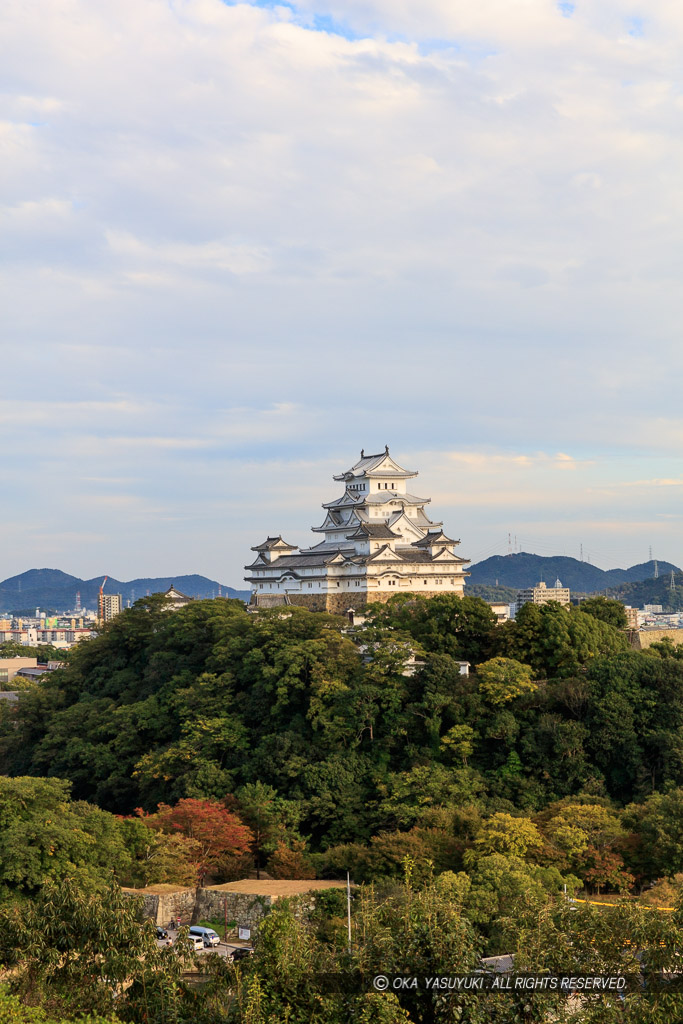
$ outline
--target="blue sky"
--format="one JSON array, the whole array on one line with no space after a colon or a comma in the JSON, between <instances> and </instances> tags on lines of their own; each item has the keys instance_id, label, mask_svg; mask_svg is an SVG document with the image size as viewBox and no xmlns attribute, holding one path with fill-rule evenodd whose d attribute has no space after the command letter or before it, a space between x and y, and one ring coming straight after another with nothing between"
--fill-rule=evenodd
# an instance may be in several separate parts
<instances>
[{"instance_id":1,"label":"blue sky","mask_svg":"<svg viewBox=\"0 0 683 1024\"><path fill-rule=\"evenodd\" d=\"M108 572L120 578L196 571L238 586L249 547L273 531L301 544L335 490L331 475L383 444L420 472L420 488L469 556L506 550L509 531L525 549L578 555L580 545L604 568L660 557L683 564L680 382L682 117L679 62L683 14L659 0L647 7L609 0L569 8L538 0L512 5L506 0L358 0L290 5L225 4L219 0L121 0L115 5L45 0L39 22L20 0L9 0L0 15L4 82L0 134L0 302L3 308L0 422L3 428L1 512L5 538L0 578L34 566L56 566L86 577Z\"/></svg>"}]
</instances>

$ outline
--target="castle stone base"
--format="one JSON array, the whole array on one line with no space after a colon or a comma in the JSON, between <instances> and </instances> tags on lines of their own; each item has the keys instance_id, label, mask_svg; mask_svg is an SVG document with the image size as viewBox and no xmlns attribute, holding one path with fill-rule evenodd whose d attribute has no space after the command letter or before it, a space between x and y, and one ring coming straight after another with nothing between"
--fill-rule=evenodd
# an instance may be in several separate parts
<instances>
[{"instance_id":1,"label":"castle stone base","mask_svg":"<svg viewBox=\"0 0 683 1024\"><path fill-rule=\"evenodd\" d=\"M335 594L288 594L288 603L306 607L313 611L321 611L333 614L344 614L351 609L357 612L365 608L368 603L386 603L398 593L406 594L411 597L433 598L453 591L423 591L407 592L403 590L394 592L384 592L374 593L369 595L365 592L357 594L350 592Z\"/></svg>"}]
</instances>

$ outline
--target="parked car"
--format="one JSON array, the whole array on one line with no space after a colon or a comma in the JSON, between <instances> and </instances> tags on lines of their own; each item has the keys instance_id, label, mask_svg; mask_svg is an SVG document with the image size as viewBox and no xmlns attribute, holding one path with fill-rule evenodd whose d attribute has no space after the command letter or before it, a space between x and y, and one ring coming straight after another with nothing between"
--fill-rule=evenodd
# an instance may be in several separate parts
<instances>
[{"instance_id":1,"label":"parked car","mask_svg":"<svg viewBox=\"0 0 683 1024\"><path fill-rule=\"evenodd\" d=\"M195 952L203 951L204 947L204 941L202 936L190 935L189 938L194 947Z\"/></svg>"},{"instance_id":2,"label":"parked car","mask_svg":"<svg viewBox=\"0 0 683 1024\"><path fill-rule=\"evenodd\" d=\"M211 948L220 945L220 939L218 935L213 929L200 926L191 926L189 930L190 937L200 937L202 940L205 947Z\"/></svg>"},{"instance_id":3,"label":"parked car","mask_svg":"<svg viewBox=\"0 0 683 1024\"><path fill-rule=\"evenodd\" d=\"M162 939L169 939L169 935L168 931L164 928L160 926L156 926L156 931L157 939L161 940Z\"/></svg>"},{"instance_id":4,"label":"parked car","mask_svg":"<svg viewBox=\"0 0 683 1024\"><path fill-rule=\"evenodd\" d=\"M234 949L230 955L233 961L238 961L246 958L253 954L254 950L253 947L239 947Z\"/></svg>"}]
</instances>

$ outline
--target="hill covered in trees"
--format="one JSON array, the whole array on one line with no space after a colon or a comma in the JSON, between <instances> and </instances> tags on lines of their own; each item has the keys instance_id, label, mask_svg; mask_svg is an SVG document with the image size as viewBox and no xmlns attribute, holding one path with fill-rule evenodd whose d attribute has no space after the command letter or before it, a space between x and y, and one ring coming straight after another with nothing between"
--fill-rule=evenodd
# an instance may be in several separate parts
<instances>
[{"instance_id":1,"label":"hill covered in trees","mask_svg":"<svg viewBox=\"0 0 683 1024\"><path fill-rule=\"evenodd\" d=\"M622 584L607 591L610 597L617 599L625 604L640 608L647 604L661 604L664 611L683 611L683 573L677 570L673 575L673 580L670 572L657 578Z\"/></svg>"},{"instance_id":2,"label":"hill covered in trees","mask_svg":"<svg viewBox=\"0 0 683 1024\"><path fill-rule=\"evenodd\" d=\"M541 997L460 1000L363 993L357 974L476 970L481 954L515 953L518 969L638 973L651 951L660 967L674 964L683 939L680 914L661 915L629 904L609 912L568 901L564 892L636 894L646 885L649 904L672 906L683 896L683 652L666 642L638 652L627 645L622 606L600 597L576 607L526 605L515 621L499 625L483 600L446 595L428 600L400 596L370 610L364 625L351 630L343 619L294 607L248 614L240 601L208 600L168 613L159 597L143 599L69 654L66 668L45 675L12 705L0 703L0 965L7 970L13 993L0 996L21 1021L25 998L65 1009L59 1021L98 1011L109 1021L259 1024L284 1019L344 1024L419 1022L516 1024L536 1019L572 1020L564 1002L544 1003ZM239 968L216 963L197 993L182 985L180 959L162 955L111 882L192 884L243 877L259 866L277 877L351 877L366 886L354 896L351 952L340 894L332 893L304 915L283 900L263 922L253 958ZM347 996L321 991L310 977L313 969L356 979ZM679 1019L648 1012L640 989L633 997L632 1017L658 1024ZM601 1005L581 1007L580 1023L618 1019ZM127 982L114 1001L112 978Z\"/></svg>"},{"instance_id":3,"label":"hill covered in trees","mask_svg":"<svg viewBox=\"0 0 683 1024\"><path fill-rule=\"evenodd\" d=\"M44 568L30 570L0 582L0 612L29 613L37 607L50 612L64 612L73 610L79 591L82 607L96 610L99 588L104 579L104 575L88 580L84 580L55 569ZM191 597L206 599L217 597L221 588L223 596L247 600L250 592L236 590L197 574L156 578L141 578L125 582L109 577L106 586L106 592L121 594L124 602L132 602L146 595L166 591L173 583L182 592Z\"/></svg>"},{"instance_id":4,"label":"hill covered in trees","mask_svg":"<svg viewBox=\"0 0 683 1024\"><path fill-rule=\"evenodd\" d=\"M427 842L425 829L445 827L445 863L460 857L489 814L501 812L535 816L581 797L604 808L621 807L683 783L683 661L666 645L638 653L628 648L619 605L597 598L578 608L526 605L515 621L498 626L483 600L445 595L430 601L395 598L386 606L376 606L361 632L347 630L344 620L299 608L249 615L239 601L205 601L168 614L158 597L143 600L110 623L98 638L70 651L67 668L42 677L0 720L0 770L10 776L50 776L70 781L73 797L125 816L190 799L222 800L256 784L268 787L282 817L283 836L305 841L307 854L322 856L318 870L333 870L342 863L334 851L340 844L360 875L370 877L384 835L395 836L389 843ZM659 875L658 867L644 868L631 851L631 875ZM583 879L596 862L564 859ZM461 662L470 662L474 673L462 676Z\"/></svg>"},{"instance_id":5,"label":"hill covered in trees","mask_svg":"<svg viewBox=\"0 0 683 1024\"><path fill-rule=\"evenodd\" d=\"M537 585L540 580L552 586L558 577L563 585L576 592L583 593L603 592L622 584L642 581L654 577L655 563L651 561L623 569L603 570L587 562L564 556L544 556L523 552L493 556L471 566L468 584L499 585L517 590ZM670 563L661 561L658 565L660 575L670 574L671 569L680 574L680 569Z\"/></svg>"}]
</instances>

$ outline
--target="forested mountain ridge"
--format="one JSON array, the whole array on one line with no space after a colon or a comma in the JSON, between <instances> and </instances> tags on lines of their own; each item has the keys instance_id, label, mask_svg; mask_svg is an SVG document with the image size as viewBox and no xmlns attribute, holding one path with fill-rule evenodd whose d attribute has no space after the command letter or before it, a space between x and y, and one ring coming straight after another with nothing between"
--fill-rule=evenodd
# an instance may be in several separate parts
<instances>
[{"instance_id":1,"label":"forested mountain ridge","mask_svg":"<svg viewBox=\"0 0 683 1024\"><path fill-rule=\"evenodd\" d=\"M498 585L520 589L535 586L542 580L551 587L559 577L564 586L578 593L595 593L627 583L645 580L655 576L655 562L651 561L622 569L603 570L587 562L564 556L544 556L523 552L493 556L471 566L468 584ZM673 571L679 574L681 570L669 562L659 561L657 566L661 577Z\"/></svg>"},{"instance_id":2,"label":"forested mountain ridge","mask_svg":"<svg viewBox=\"0 0 683 1024\"><path fill-rule=\"evenodd\" d=\"M680 914L655 915L648 907L674 906L683 893L683 651L666 642L638 652L628 646L623 606L601 597L577 607L525 605L515 621L498 625L489 607L478 598L398 596L369 610L365 624L351 629L345 619L294 607L249 614L240 601L201 600L169 613L160 595L141 600L67 655L66 668L45 674L13 703L0 702L0 962L17 998L65 1008L65 1020L92 1010L116 1015L106 1023L167 1024L171 1006L177 1024L243 1024L288 1019L332 1023L509 1024L548 1019L550 1003L530 994L461 1001L350 991L344 998L319 990L310 971L445 974L477 970L481 954L514 953L518 970L636 974L652 950L659 969L675 969L683 938ZM255 955L239 968L218 969L198 991L182 985L177 950L167 957L111 880L135 886L161 882L187 886L246 877L257 865L277 878L346 877L373 884L354 893L349 952L344 893L331 892L303 914L280 900L259 926ZM608 912L566 899L580 889L634 894L648 884L642 908L632 901ZM665 1024L681 1018L646 1013L639 989L628 1004L630 1017ZM593 1015L581 1012L582 1024L607 1021L602 1001ZM553 1019L576 1020L558 994ZM127 981L114 1001L111 978ZM10 1020L24 1020L21 1001Z\"/></svg>"},{"instance_id":3,"label":"forested mountain ridge","mask_svg":"<svg viewBox=\"0 0 683 1024\"><path fill-rule=\"evenodd\" d=\"M87 581L55 569L44 568L30 570L0 582L0 612L27 612L39 607L44 611L63 612L74 610L76 594L80 593L82 607L96 610L99 588L104 579L104 574ZM109 577L106 584L106 592L121 594L124 602L132 601L153 593L164 592L173 584L187 596L206 599L216 597L221 589L224 596L232 598L248 599L249 591L236 590L202 576L194 574L154 578L140 578L125 582Z\"/></svg>"},{"instance_id":4,"label":"forested mountain ridge","mask_svg":"<svg viewBox=\"0 0 683 1024\"><path fill-rule=\"evenodd\" d=\"M622 584L607 590L609 596L633 607L641 608L646 604L661 605L664 611L674 612L683 610L683 573L675 571L672 578L671 572L656 578Z\"/></svg>"},{"instance_id":5,"label":"forested mountain ridge","mask_svg":"<svg viewBox=\"0 0 683 1024\"><path fill-rule=\"evenodd\" d=\"M431 807L540 810L583 791L624 804L683 781L683 662L665 649L632 652L621 629L598 616L616 614L608 602L595 601L586 609L526 605L515 622L499 625L483 600L446 595L428 601L395 598L386 606L376 606L361 634L349 633L342 619L297 608L250 615L238 601L204 601L168 614L158 596L143 601L108 624L99 637L71 651L67 667L42 678L0 722L0 770L9 775L54 776L72 781L74 796L120 813L196 797L220 799L245 785L262 782L291 804L313 850L369 839L380 831L417 826ZM404 674L412 651L422 663L413 675ZM460 674L459 661L469 661L477 673L467 678Z\"/></svg>"}]
</instances>

